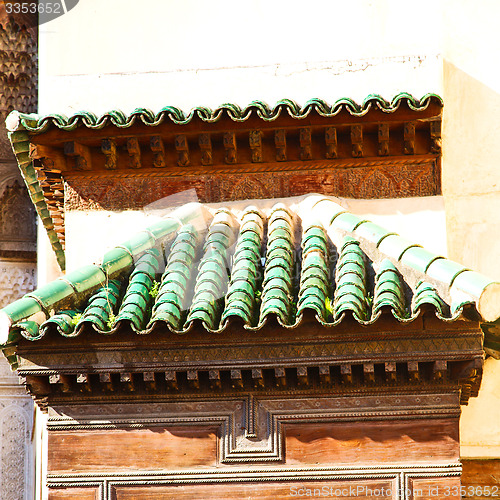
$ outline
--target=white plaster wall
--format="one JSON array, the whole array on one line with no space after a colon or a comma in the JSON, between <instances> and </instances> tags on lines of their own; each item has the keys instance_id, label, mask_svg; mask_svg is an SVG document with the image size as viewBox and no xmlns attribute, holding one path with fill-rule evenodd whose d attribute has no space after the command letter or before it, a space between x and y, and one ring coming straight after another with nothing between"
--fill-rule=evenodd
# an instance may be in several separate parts
<instances>
[{"instance_id":1,"label":"white plaster wall","mask_svg":"<svg viewBox=\"0 0 500 500\"><path fill-rule=\"evenodd\" d=\"M368 94L379 93L387 99L402 91L410 92L419 98L428 92L441 92L441 66L440 55L441 19L435 1L361 0L342 1L312 0L300 3L281 0L264 1L198 0L147 0L140 2L117 0L82 0L69 13L40 27L39 40L39 109L41 113L73 113L85 108L100 114L116 107L128 113L137 107L148 107L156 112L165 105L173 105L186 111L200 105L215 107L228 101L244 106L256 99L267 101L270 105L287 96L302 105L313 96L332 102L345 95L361 102Z\"/></svg>"},{"instance_id":2,"label":"white plaster wall","mask_svg":"<svg viewBox=\"0 0 500 500\"><path fill-rule=\"evenodd\" d=\"M147 211L129 210L120 212L100 211L71 211L66 214L66 255L68 272L89 263L99 263L105 252L129 239L132 235L153 224L165 215L166 210ZM349 210L397 233L410 240L415 242L440 255L446 255L446 232L444 206L442 196L420 198L371 200L358 200L338 198L338 202ZM252 200L247 202L226 203L225 206L238 205L240 210L247 205L267 206L276 203L263 200Z\"/></svg>"},{"instance_id":3,"label":"white plaster wall","mask_svg":"<svg viewBox=\"0 0 500 500\"><path fill-rule=\"evenodd\" d=\"M500 70L497 62L500 49L500 37L498 26L500 15L500 3L496 0L446 0L444 4L446 15L444 19L443 56L444 66L443 97L445 102L443 122L443 150L442 175L447 223L449 252L451 257L476 270L500 280L500 168ZM479 397L470 400L469 406L462 409L460 436L462 457L500 457L500 399L497 394L500 381L500 362L489 358L486 364Z\"/></svg>"}]
</instances>

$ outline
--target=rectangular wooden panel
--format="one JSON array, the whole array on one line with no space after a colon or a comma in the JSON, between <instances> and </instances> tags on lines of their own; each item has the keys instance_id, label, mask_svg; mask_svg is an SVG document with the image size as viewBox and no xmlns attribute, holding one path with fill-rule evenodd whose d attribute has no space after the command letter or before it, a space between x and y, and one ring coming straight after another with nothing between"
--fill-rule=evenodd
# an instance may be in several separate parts
<instances>
[{"instance_id":1,"label":"rectangular wooden panel","mask_svg":"<svg viewBox=\"0 0 500 500\"><path fill-rule=\"evenodd\" d=\"M438 478L414 479L410 480L410 484L412 493L411 500L461 500L460 487L460 477L454 477L452 478Z\"/></svg>"},{"instance_id":2,"label":"rectangular wooden panel","mask_svg":"<svg viewBox=\"0 0 500 500\"><path fill-rule=\"evenodd\" d=\"M393 422L363 422L319 424L288 424L284 425L286 445L286 461L287 465L306 464L347 464L414 463L433 463L456 462L459 458L458 419L436 419Z\"/></svg>"},{"instance_id":3,"label":"rectangular wooden panel","mask_svg":"<svg viewBox=\"0 0 500 500\"><path fill-rule=\"evenodd\" d=\"M198 499L211 500L248 499L271 500L289 500L295 498L309 498L313 497L334 498L341 498L345 500L397 500L395 483L390 480L374 480L372 481L305 481L246 483L228 483L189 485L138 487L116 487L114 493L114 500L150 500L165 499L188 500Z\"/></svg>"},{"instance_id":4,"label":"rectangular wooden panel","mask_svg":"<svg viewBox=\"0 0 500 500\"><path fill-rule=\"evenodd\" d=\"M480 500L486 498L495 498L500 499L500 459L463 459L462 488L463 499L472 500Z\"/></svg>"},{"instance_id":5,"label":"rectangular wooden panel","mask_svg":"<svg viewBox=\"0 0 500 500\"><path fill-rule=\"evenodd\" d=\"M148 429L127 429L80 431L54 431L49 433L48 454L48 467L49 473L88 471L96 472L113 470L134 469L146 470L151 469L174 469L204 465L215 465L216 457L217 429L206 427L194 427L172 428L157 427Z\"/></svg>"},{"instance_id":6,"label":"rectangular wooden panel","mask_svg":"<svg viewBox=\"0 0 500 500\"><path fill-rule=\"evenodd\" d=\"M49 500L72 500L76 499L83 500L99 500L100 498L99 492L98 488L86 487L81 488L63 488L49 489Z\"/></svg>"}]
</instances>

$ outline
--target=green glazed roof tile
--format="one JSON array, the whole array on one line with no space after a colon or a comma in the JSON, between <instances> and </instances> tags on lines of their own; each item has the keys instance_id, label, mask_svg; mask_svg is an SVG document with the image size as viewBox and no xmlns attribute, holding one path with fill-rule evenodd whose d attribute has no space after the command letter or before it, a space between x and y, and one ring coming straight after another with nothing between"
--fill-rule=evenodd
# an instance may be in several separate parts
<instances>
[{"instance_id":1,"label":"green glazed roof tile","mask_svg":"<svg viewBox=\"0 0 500 500\"><path fill-rule=\"evenodd\" d=\"M146 251L140 258L139 258L129 279L129 283L123 299L118 313L115 319L115 323L122 321L130 321L134 330L141 331L145 325L149 318L149 309L151 305L152 299L150 291L159 267L159 260L160 255L157 249Z\"/></svg>"},{"instance_id":2,"label":"green glazed roof tile","mask_svg":"<svg viewBox=\"0 0 500 500\"><path fill-rule=\"evenodd\" d=\"M121 284L118 280L113 280L103 287L95 294L91 297L86 308L76 326L75 329L79 334L83 325L89 324L95 327L98 331L105 332L112 330L114 323L114 314L119 298Z\"/></svg>"},{"instance_id":3,"label":"green glazed roof tile","mask_svg":"<svg viewBox=\"0 0 500 500\"><path fill-rule=\"evenodd\" d=\"M261 213L253 207L233 215L226 210L212 210L213 218L207 231L169 218L156 224L155 231L145 230L128 245L117 247L106 254L101 265L84 267L24 297L0 311L2 321L7 317L10 322L8 335L1 333L5 350L22 338L38 340L51 330L65 336L78 335L90 328L102 333L118 335L128 328L144 334L161 327L176 333L186 333L196 327L212 332L224 330L233 316L249 331L263 328L270 316L274 316L282 327L296 328L309 312L315 316L319 326L337 326L347 313L360 323L367 326L375 322L385 309L404 322L433 311L441 321L453 321L460 317L464 308L479 307L485 293L491 303L496 284L485 277L411 243L357 217L349 217L345 210L330 200L326 204L315 203L319 210L309 209L305 218L296 205L277 204L269 211ZM132 253L152 243L153 234L161 234L164 239L156 241L153 249ZM54 314L39 326L34 320L40 313ZM496 345L490 329L485 328L489 346ZM165 266L160 283L155 282L156 272ZM9 359L16 364L15 354L9 351Z\"/></svg>"},{"instance_id":4,"label":"green glazed roof tile","mask_svg":"<svg viewBox=\"0 0 500 500\"><path fill-rule=\"evenodd\" d=\"M364 255L359 246L359 242L351 237L345 237L343 242L335 276L336 286L334 297L334 318L338 319L344 312L351 311L356 319L365 321L367 313L366 308L365 268Z\"/></svg>"},{"instance_id":5,"label":"green glazed roof tile","mask_svg":"<svg viewBox=\"0 0 500 500\"><path fill-rule=\"evenodd\" d=\"M412 301L412 314L416 314L419 308L426 304L435 307L441 317L445 314L446 306L445 302L440 298L434 286L426 282L420 282L417 287L414 294Z\"/></svg>"},{"instance_id":6,"label":"green glazed roof tile","mask_svg":"<svg viewBox=\"0 0 500 500\"><path fill-rule=\"evenodd\" d=\"M397 268L386 258L381 264L375 279L376 284L375 287L373 305L373 314L375 315L381 311L384 307L388 307L398 318L403 319L407 316L406 312L404 292L402 288L401 279Z\"/></svg>"},{"instance_id":7,"label":"green glazed roof tile","mask_svg":"<svg viewBox=\"0 0 500 500\"><path fill-rule=\"evenodd\" d=\"M219 314L222 315L221 307L222 299L226 294L228 285L229 247L233 242L234 236L234 230L232 225L232 216L224 209L220 209L215 214L209 230L204 248L204 253L199 267L199 271L194 288L195 292L185 326L187 329L196 320L200 320L209 331L213 331L219 329Z\"/></svg>"},{"instance_id":8,"label":"green glazed roof tile","mask_svg":"<svg viewBox=\"0 0 500 500\"><path fill-rule=\"evenodd\" d=\"M188 285L192 277L193 265L196 253L197 231L191 224L187 224L180 229L178 234L172 244L156 299L152 309L152 316L148 326L149 328L159 321L165 321L170 327L176 331L181 328L181 324L183 305L186 301Z\"/></svg>"},{"instance_id":9,"label":"green glazed roof tile","mask_svg":"<svg viewBox=\"0 0 500 500\"><path fill-rule=\"evenodd\" d=\"M465 266L448 260L443 258L444 259L436 259L430 264L426 270L426 274L431 278L445 282L450 286L451 286L457 277L463 272L468 270Z\"/></svg>"}]
</instances>

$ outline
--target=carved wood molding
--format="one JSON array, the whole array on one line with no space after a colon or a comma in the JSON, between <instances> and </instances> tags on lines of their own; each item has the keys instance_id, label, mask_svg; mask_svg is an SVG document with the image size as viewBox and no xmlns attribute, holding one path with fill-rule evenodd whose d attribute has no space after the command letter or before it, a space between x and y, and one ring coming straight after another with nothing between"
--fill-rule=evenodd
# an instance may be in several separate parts
<instances>
[{"instance_id":1,"label":"carved wood molding","mask_svg":"<svg viewBox=\"0 0 500 500\"><path fill-rule=\"evenodd\" d=\"M218 461L224 463L283 462L284 456L283 423L317 422L350 422L434 418L458 418L460 413L458 392L456 392L408 395L380 395L337 397L281 397L277 396L259 397L249 394L243 397L163 403L144 405L90 404L79 407L52 407L48 425L49 431L133 428L172 425L220 425L219 455Z\"/></svg>"},{"instance_id":2,"label":"carved wood molding","mask_svg":"<svg viewBox=\"0 0 500 500\"><path fill-rule=\"evenodd\" d=\"M241 470L211 470L201 471L197 470L152 472L148 471L128 472L113 474L68 474L62 475L48 474L47 479L47 484L50 489L63 488L88 487L96 488L97 498L101 500L110 500L115 497L116 488L126 486L197 485L201 484L240 483L260 481L266 482L319 481L362 480L387 480L394 492L394 496L389 497L395 500L407 500L412 497L411 480L415 478L445 478L460 477L462 468L460 463L438 465L426 464L410 466L348 467L273 468L269 467L263 467Z\"/></svg>"}]
</instances>

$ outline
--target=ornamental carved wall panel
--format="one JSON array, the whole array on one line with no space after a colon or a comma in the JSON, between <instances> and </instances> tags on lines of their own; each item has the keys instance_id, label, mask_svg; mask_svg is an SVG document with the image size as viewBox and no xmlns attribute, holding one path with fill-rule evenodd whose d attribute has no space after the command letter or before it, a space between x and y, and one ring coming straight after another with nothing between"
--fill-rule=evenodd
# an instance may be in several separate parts
<instances>
[{"instance_id":1,"label":"ornamental carved wall panel","mask_svg":"<svg viewBox=\"0 0 500 500\"><path fill-rule=\"evenodd\" d=\"M374 198L398 198L412 196L430 196L440 194L439 172L435 161L427 159L402 166L396 169L389 165L370 163L349 168L324 168L286 171L286 165L281 164L282 170L274 172L250 172L243 170L238 173L227 173L223 175L202 174L198 175L186 175L181 178L162 175L141 176L116 174L112 176L94 175L68 177L65 183L65 210L108 210L141 209L151 203L183 191L194 189L200 202L205 203L251 199L276 198L301 195L310 192L333 196L367 199Z\"/></svg>"}]
</instances>

